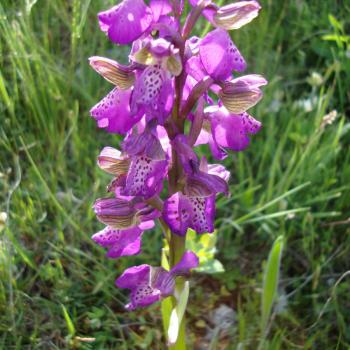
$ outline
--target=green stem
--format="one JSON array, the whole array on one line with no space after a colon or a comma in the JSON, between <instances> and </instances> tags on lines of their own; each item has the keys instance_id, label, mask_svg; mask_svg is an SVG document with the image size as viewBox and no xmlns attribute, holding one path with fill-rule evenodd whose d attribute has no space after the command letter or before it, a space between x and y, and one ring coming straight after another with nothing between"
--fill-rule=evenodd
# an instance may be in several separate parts
<instances>
[{"instance_id":1,"label":"green stem","mask_svg":"<svg viewBox=\"0 0 350 350\"><path fill-rule=\"evenodd\" d=\"M170 237L169 250L169 257L170 258L166 259L165 254L166 249L163 250L162 266L165 268L172 268L180 260L182 256L185 251L186 238L179 236L175 234L171 233ZM166 338L169 326L170 315L172 311L177 305L177 301L175 297L171 297L166 299L162 301L162 308L161 306L163 321L163 325ZM179 333L177 340L175 344L169 347L169 349L174 350L187 350L186 343L185 320L185 315L181 321ZM183 289L185 281L183 277L178 277L176 281L176 294L179 295Z\"/></svg>"},{"instance_id":2,"label":"green stem","mask_svg":"<svg viewBox=\"0 0 350 350\"><path fill-rule=\"evenodd\" d=\"M171 140L179 133L184 133L184 128L185 120L180 117L180 109L182 97L182 93L186 78L186 71L183 69L182 73L175 80L175 87L176 97L172 114L171 121L166 124L166 129ZM169 270L180 261L185 251L186 237L182 237L171 232L169 228L166 233L168 247L164 247L162 259L162 267ZM178 156L174 148L172 151L172 167L169 173L169 194L171 195L182 190L183 185L181 181L183 177L183 170ZM167 340L171 313L173 309L177 306L177 299L174 296L163 299L161 307L165 337ZM181 322L176 343L170 346L169 349L174 350L186 350L185 314ZM185 280L183 277L177 277L175 288L175 295L180 295L184 288ZM185 64L185 40L181 37L179 45L181 60L184 67ZM168 250L168 256L165 255Z\"/></svg>"}]
</instances>

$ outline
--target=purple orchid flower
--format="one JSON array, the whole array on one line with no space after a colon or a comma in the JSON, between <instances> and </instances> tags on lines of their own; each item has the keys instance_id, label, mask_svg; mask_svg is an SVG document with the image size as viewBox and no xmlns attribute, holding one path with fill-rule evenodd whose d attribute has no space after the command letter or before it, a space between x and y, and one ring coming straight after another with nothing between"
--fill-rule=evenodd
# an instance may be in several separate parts
<instances>
[{"instance_id":1,"label":"purple orchid flower","mask_svg":"<svg viewBox=\"0 0 350 350\"><path fill-rule=\"evenodd\" d=\"M147 129L142 134L130 135L124 143L123 147L124 153L110 147L105 147L101 152L98 158L98 164L101 169L115 176L118 181L119 193L124 196L140 196L146 199L150 198L159 193L162 189L164 179L167 173L168 162L166 158L166 155L156 134ZM115 188L116 183L113 182Z\"/></svg>"},{"instance_id":2,"label":"purple orchid flower","mask_svg":"<svg viewBox=\"0 0 350 350\"><path fill-rule=\"evenodd\" d=\"M177 150L185 172L184 187L182 191L174 194L164 202L163 219L169 226L173 232L181 236L186 235L188 228L192 228L198 233L210 233L214 231L215 205L215 198L217 193L224 193L228 194L228 189L227 182L228 178L227 173L220 168L218 172L214 166L210 168L206 165L201 165L192 149L187 143L186 139L183 135L179 135L173 143L173 147Z\"/></svg>"},{"instance_id":3,"label":"purple orchid flower","mask_svg":"<svg viewBox=\"0 0 350 350\"><path fill-rule=\"evenodd\" d=\"M145 230L154 228L154 221L147 221L142 223L138 226L132 227L128 229L122 230L115 229L109 226L107 226L102 230L94 234L92 238L97 244L103 247L108 248L107 257L115 259L124 256L138 255L141 251L141 238L144 231Z\"/></svg>"},{"instance_id":4,"label":"purple orchid flower","mask_svg":"<svg viewBox=\"0 0 350 350\"><path fill-rule=\"evenodd\" d=\"M195 145L205 144L209 144L212 153L215 159L223 159L227 157L227 149L238 152L243 150L248 147L250 140L249 135L255 135L261 128L261 123L245 112L240 114L232 114L224 107L215 106L207 108L206 116L203 123L203 127Z\"/></svg>"},{"instance_id":5,"label":"purple orchid flower","mask_svg":"<svg viewBox=\"0 0 350 350\"><path fill-rule=\"evenodd\" d=\"M179 262L169 271L167 271L161 267L153 267L146 264L129 268L116 280L116 285L120 288L125 288L131 290L130 299L130 303L126 304L126 309L130 310L134 310L135 308L148 306L162 299L174 294L175 280L176 276L187 274L192 269L198 266L199 262L198 258L192 251L186 251Z\"/></svg>"},{"instance_id":6,"label":"purple orchid flower","mask_svg":"<svg viewBox=\"0 0 350 350\"><path fill-rule=\"evenodd\" d=\"M165 119L168 117L172 109L174 100L174 86L173 77L179 75L182 70L182 64L179 55L179 50L175 48L173 44L166 40L161 38L154 40L147 37L145 40L134 45L130 56L132 63L128 66L122 65L115 61L106 58L95 56L90 58L90 65L108 81L117 86L107 96L91 109L90 113L97 121L99 127L105 128L110 132L124 134L132 128L142 117L145 113L150 118L158 118L160 124L164 124Z\"/></svg>"}]
</instances>

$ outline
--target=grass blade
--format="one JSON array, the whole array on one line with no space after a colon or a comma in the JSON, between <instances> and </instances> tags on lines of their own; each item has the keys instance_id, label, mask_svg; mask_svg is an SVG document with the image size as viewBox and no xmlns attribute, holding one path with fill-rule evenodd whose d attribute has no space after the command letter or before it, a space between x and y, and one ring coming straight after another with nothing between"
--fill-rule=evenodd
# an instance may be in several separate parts
<instances>
[{"instance_id":1,"label":"grass blade","mask_svg":"<svg viewBox=\"0 0 350 350\"><path fill-rule=\"evenodd\" d=\"M265 333L268 321L271 313L272 307L276 297L278 284L281 259L283 248L283 237L279 236L275 241L271 249L265 269L264 276L263 285L262 300L262 304L261 327L263 334Z\"/></svg>"}]
</instances>

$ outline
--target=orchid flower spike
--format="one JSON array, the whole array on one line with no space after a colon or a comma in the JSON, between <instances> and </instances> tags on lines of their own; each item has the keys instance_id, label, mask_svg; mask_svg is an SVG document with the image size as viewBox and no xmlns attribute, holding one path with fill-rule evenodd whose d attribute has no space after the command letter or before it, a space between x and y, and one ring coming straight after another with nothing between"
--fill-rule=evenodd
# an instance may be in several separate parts
<instances>
[{"instance_id":1,"label":"orchid flower spike","mask_svg":"<svg viewBox=\"0 0 350 350\"><path fill-rule=\"evenodd\" d=\"M94 56L89 59L90 66L111 85L110 92L99 102L91 108L90 113L97 125L108 133L123 135L123 142L116 138L113 147L107 146L103 148L97 158L98 167L110 177L106 196L96 200L93 209L98 219L104 226L91 237L97 245L106 249L106 257L113 259L141 254L142 242L149 239L156 224L160 224L166 244L161 266L155 267L146 264L130 267L116 280L116 287L130 290L130 300L126 306L127 311L147 306L171 296L175 312L179 303L183 308L186 302L178 300L190 275L189 271L199 266L199 259L194 252L186 250L187 233L190 228L198 234L214 233L216 200L220 196L228 196L230 172L221 164L209 164L205 157L199 158L196 152L198 146L208 147L215 159L221 160L229 156L230 152L240 152L247 148L262 127L262 123L250 115L252 109L263 97L262 87L267 84L267 80L259 74L243 74L248 65L241 51L232 40L230 30L237 30L257 17L261 7L256 0L238 1L221 7L210 0L189 0L190 12L183 20L184 0L123 0L118 4L98 14L99 27L114 45L131 45L127 63L122 64L111 58ZM213 28L202 38L195 36L193 32L199 17L205 18ZM176 313L177 320L181 323L182 315Z\"/></svg>"}]
</instances>

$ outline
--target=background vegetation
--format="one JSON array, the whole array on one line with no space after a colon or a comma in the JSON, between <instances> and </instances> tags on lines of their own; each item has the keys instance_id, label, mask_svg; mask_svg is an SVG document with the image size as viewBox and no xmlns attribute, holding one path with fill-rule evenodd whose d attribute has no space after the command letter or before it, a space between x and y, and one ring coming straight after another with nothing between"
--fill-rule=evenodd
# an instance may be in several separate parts
<instances>
[{"instance_id":1,"label":"background vegetation","mask_svg":"<svg viewBox=\"0 0 350 350\"><path fill-rule=\"evenodd\" d=\"M249 63L249 71L264 74L269 80L264 99L252 114L264 124L264 130L254 137L248 151L230 156L225 162L232 173L231 185L232 197L219 199L217 219L217 257L227 270L213 275L195 273L191 294L188 327L192 344L198 349L256 349L260 336L260 305L263 268L273 241L281 234L285 239L277 301L263 349L348 349L350 345L349 241L350 177L350 93L350 5L347 1L325 0L262 0L263 10L259 18L243 29L232 33L234 40ZM0 6L0 198L0 349L163 349L159 305L127 314L122 308L127 295L114 287L114 278L133 263L160 263L161 232L149 232L144 237L144 251L141 256L113 261L105 259L103 250L92 244L90 237L100 227L90 208L95 199L103 194L108 178L95 165L96 155L104 145L118 146L119 139L98 129L87 111L112 87L89 68L87 58L95 54L115 58L126 57L128 50L111 45L98 28L96 13L111 6L115 1L99 0L2 0ZM215 316L220 305L230 307L226 330L216 326ZM202 22L197 29L199 33L209 29Z\"/></svg>"}]
</instances>

